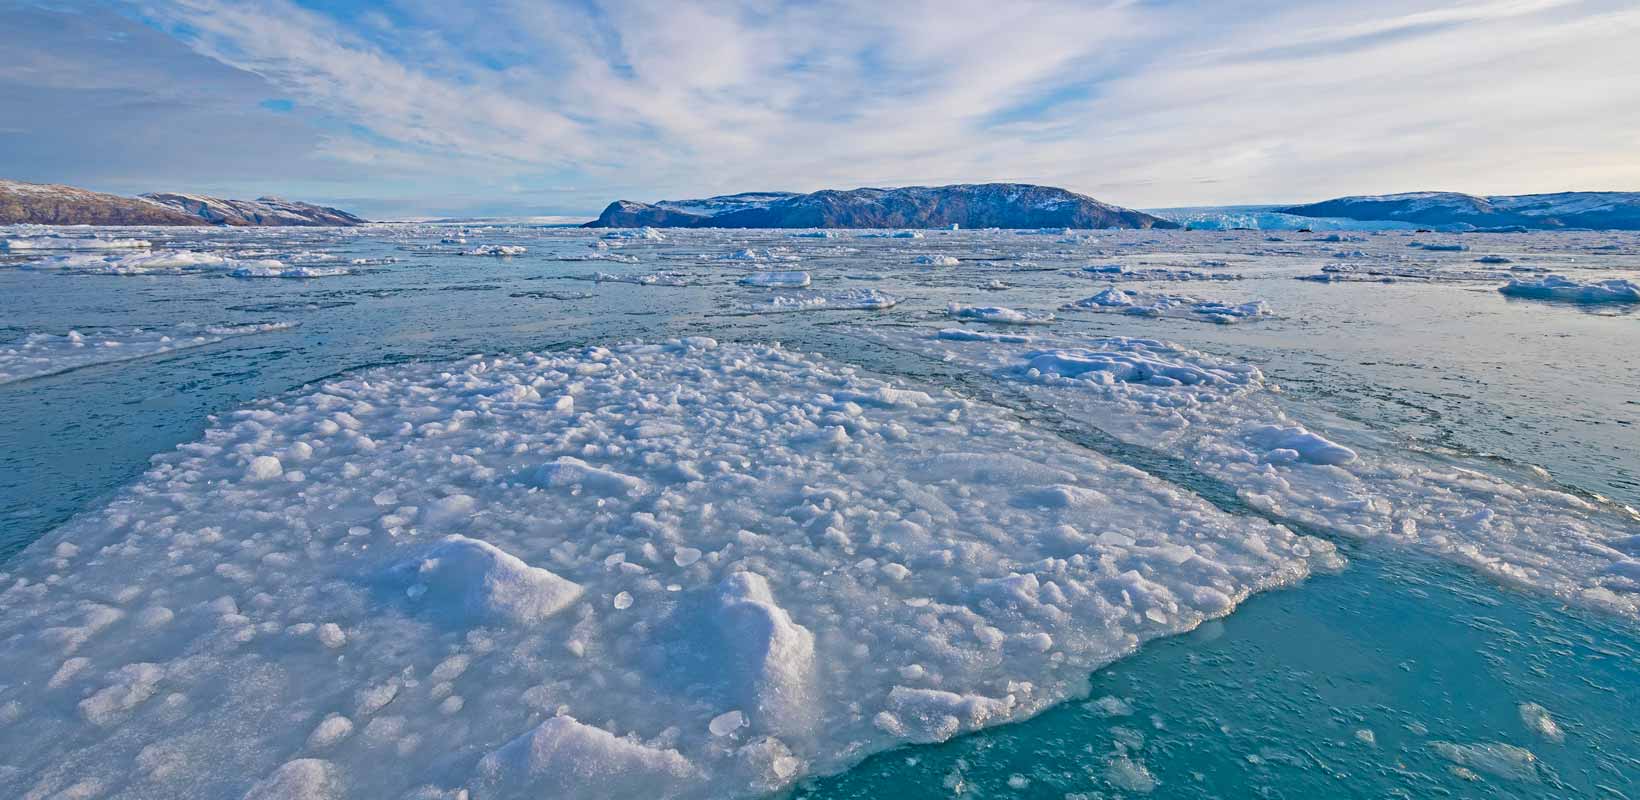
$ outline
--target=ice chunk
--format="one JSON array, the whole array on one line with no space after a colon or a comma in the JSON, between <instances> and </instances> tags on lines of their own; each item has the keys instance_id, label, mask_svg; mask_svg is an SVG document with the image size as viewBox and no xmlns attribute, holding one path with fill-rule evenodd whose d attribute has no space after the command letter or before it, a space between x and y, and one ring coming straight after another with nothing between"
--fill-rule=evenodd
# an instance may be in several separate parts
<instances>
[{"instance_id":1,"label":"ice chunk","mask_svg":"<svg viewBox=\"0 0 1640 800\"><path fill-rule=\"evenodd\" d=\"M524 255L527 251L527 247L519 245L481 245L462 252L462 255L471 256L482 256L505 257Z\"/></svg>"},{"instance_id":2,"label":"ice chunk","mask_svg":"<svg viewBox=\"0 0 1640 800\"><path fill-rule=\"evenodd\" d=\"M583 723L569 716L556 716L483 758L478 765L475 786L485 796L510 797L536 797L572 800L618 797L674 797L684 793L688 784L700 777L695 767L676 750L648 746Z\"/></svg>"},{"instance_id":3,"label":"ice chunk","mask_svg":"<svg viewBox=\"0 0 1640 800\"><path fill-rule=\"evenodd\" d=\"M766 578L753 572L734 572L719 586L720 626L728 662L723 665L730 682L749 710L752 724L765 731L777 734L803 734L813 723L813 700L810 689L814 667L814 638L811 632L798 624L774 600Z\"/></svg>"},{"instance_id":4,"label":"ice chunk","mask_svg":"<svg viewBox=\"0 0 1640 800\"><path fill-rule=\"evenodd\" d=\"M235 268L228 273L231 277L242 278L274 278L303 279L340 276L349 274L349 270L342 267L287 266L277 261L258 261Z\"/></svg>"},{"instance_id":5,"label":"ice chunk","mask_svg":"<svg viewBox=\"0 0 1640 800\"><path fill-rule=\"evenodd\" d=\"M534 484L547 488L579 487L583 491L606 496L626 496L642 494L646 489L645 482L639 478L612 470L593 466L575 457L563 456L553 462L543 465L535 470L530 479Z\"/></svg>"},{"instance_id":6,"label":"ice chunk","mask_svg":"<svg viewBox=\"0 0 1640 800\"><path fill-rule=\"evenodd\" d=\"M954 257L946 255L919 255L912 260L914 264L930 266L956 266L960 263L958 259Z\"/></svg>"},{"instance_id":7,"label":"ice chunk","mask_svg":"<svg viewBox=\"0 0 1640 800\"><path fill-rule=\"evenodd\" d=\"M804 271L771 271L754 273L740 279L739 283L743 285L770 288L803 288L809 286L811 282L811 277L809 273Z\"/></svg>"},{"instance_id":8,"label":"ice chunk","mask_svg":"<svg viewBox=\"0 0 1640 800\"><path fill-rule=\"evenodd\" d=\"M1123 313L1138 316L1180 318L1224 324L1270 316L1272 312L1262 299L1234 305L1182 295L1155 294L1122 290L1111 286L1095 295L1067 305L1064 310L1086 310Z\"/></svg>"},{"instance_id":9,"label":"ice chunk","mask_svg":"<svg viewBox=\"0 0 1640 800\"><path fill-rule=\"evenodd\" d=\"M901 301L899 297L873 289L855 289L830 292L806 292L776 295L759 304L749 306L746 310L752 313L773 313L827 310L883 310L893 307Z\"/></svg>"},{"instance_id":10,"label":"ice chunk","mask_svg":"<svg viewBox=\"0 0 1640 800\"><path fill-rule=\"evenodd\" d=\"M539 622L563 610L582 596L583 588L547 570L534 567L488 543L459 535L450 535L417 556L392 566L385 576L389 584L403 591L417 612L455 623L500 623L529 624Z\"/></svg>"},{"instance_id":11,"label":"ice chunk","mask_svg":"<svg viewBox=\"0 0 1640 800\"><path fill-rule=\"evenodd\" d=\"M1294 453L1296 458L1311 464L1334 465L1347 464L1356 460L1356 452L1333 442L1300 426L1264 426L1249 432L1249 439L1255 446L1271 451L1284 450Z\"/></svg>"},{"instance_id":12,"label":"ice chunk","mask_svg":"<svg viewBox=\"0 0 1640 800\"><path fill-rule=\"evenodd\" d=\"M1611 279L1600 281L1577 281L1561 275L1549 275L1539 279L1512 279L1498 291L1511 296L1588 304L1607 303L1640 303L1640 284L1622 279Z\"/></svg>"},{"instance_id":13,"label":"ice chunk","mask_svg":"<svg viewBox=\"0 0 1640 800\"><path fill-rule=\"evenodd\" d=\"M1046 325L1054 320L1053 314L1031 311L1023 311L997 306L967 306L952 302L947 309L946 315L954 319L1012 325Z\"/></svg>"}]
</instances>

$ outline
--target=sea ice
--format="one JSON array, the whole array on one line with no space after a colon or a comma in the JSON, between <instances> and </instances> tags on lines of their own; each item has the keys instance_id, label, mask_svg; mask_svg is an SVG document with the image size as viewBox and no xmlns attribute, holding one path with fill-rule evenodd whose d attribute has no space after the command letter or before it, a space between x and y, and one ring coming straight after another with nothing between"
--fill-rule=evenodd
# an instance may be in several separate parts
<instances>
[{"instance_id":1,"label":"sea ice","mask_svg":"<svg viewBox=\"0 0 1640 800\"><path fill-rule=\"evenodd\" d=\"M804 271L770 271L753 273L740 278L740 285L770 288L801 288L808 287L811 283L811 277L809 273Z\"/></svg>"},{"instance_id":2,"label":"sea ice","mask_svg":"<svg viewBox=\"0 0 1640 800\"><path fill-rule=\"evenodd\" d=\"M100 250L143 249L151 247L151 241L137 239L75 238L51 236L0 240L0 250L15 251L58 250Z\"/></svg>"},{"instance_id":3,"label":"sea ice","mask_svg":"<svg viewBox=\"0 0 1640 800\"><path fill-rule=\"evenodd\" d=\"M1016 325L1043 325L1051 323L1055 317L1050 313L1031 311L1022 311L1000 306L967 306L956 303L952 303L947 306L946 315L953 319L999 324Z\"/></svg>"},{"instance_id":4,"label":"sea ice","mask_svg":"<svg viewBox=\"0 0 1640 800\"><path fill-rule=\"evenodd\" d=\"M184 326L169 330L132 328L79 331L71 330L65 334L34 333L12 343L0 343L0 384L61 373L89 366L131 360L216 343L231 337L293 328L296 323L280 322L259 324L218 326Z\"/></svg>"},{"instance_id":5,"label":"sea ice","mask_svg":"<svg viewBox=\"0 0 1640 800\"><path fill-rule=\"evenodd\" d=\"M1570 494L1551 486L1513 482L1454 465L1414 460L1392 449L1374 452L1345 445L1292 419L1278 400L1276 390L1255 366L1150 339L1039 337L1030 343L956 339L941 332L928 336L872 331L872 338L1017 381L1024 397L1136 445L1163 450L1188 460L1196 469L1232 487L1245 502L1275 517L1354 537L1378 539L1438 554L1504 582L1640 619L1640 565L1629 552L1635 513L1622 507Z\"/></svg>"},{"instance_id":6,"label":"sea ice","mask_svg":"<svg viewBox=\"0 0 1640 800\"><path fill-rule=\"evenodd\" d=\"M774 295L762 302L745 307L745 311L752 313L773 313L827 310L885 310L900 303L902 298L874 289L851 289L828 292L804 292Z\"/></svg>"},{"instance_id":7,"label":"sea ice","mask_svg":"<svg viewBox=\"0 0 1640 800\"><path fill-rule=\"evenodd\" d=\"M7 564L0 576L0 702L10 712L0 727L0 797L48 796L89 780L110 796L199 797L735 797L774 793L807 775L838 771L875 752L1023 718L1086 690L1089 672L1149 641L1227 614L1245 597L1341 564L1331 545L1254 517L1229 515L1189 492L1036 429L1008 409L868 378L853 368L772 346L726 345L700 339L385 367L344 376L216 418L200 439L155 458L146 474L100 509L76 517ZM1137 763L1117 767L1135 792L1147 784Z\"/></svg>"},{"instance_id":8,"label":"sea ice","mask_svg":"<svg viewBox=\"0 0 1640 800\"><path fill-rule=\"evenodd\" d=\"M462 255L471 256L482 256L505 257L524 255L527 251L527 247L519 245L482 245L462 252Z\"/></svg>"},{"instance_id":9,"label":"sea ice","mask_svg":"<svg viewBox=\"0 0 1640 800\"><path fill-rule=\"evenodd\" d=\"M1110 287L1093 296L1065 305L1064 310L1086 310L1121 313L1137 316L1179 318L1223 324L1228 324L1270 316L1272 312L1264 301L1258 300L1234 305L1182 295L1157 294L1123 290Z\"/></svg>"},{"instance_id":10,"label":"sea ice","mask_svg":"<svg viewBox=\"0 0 1640 800\"><path fill-rule=\"evenodd\" d=\"M1621 279L1611 279L1600 281L1577 281L1561 275L1549 275L1540 279L1511 279L1508 284L1499 288L1500 292L1510 296L1563 301L1587 304L1608 303L1640 303L1640 284Z\"/></svg>"},{"instance_id":11,"label":"sea ice","mask_svg":"<svg viewBox=\"0 0 1640 800\"><path fill-rule=\"evenodd\" d=\"M228 275L238 278L264 278L303 279L340 276L350 274L348 269L341 267L288 266L278 261L257 261L231 270Z\"/></svg>"}]
</instances>

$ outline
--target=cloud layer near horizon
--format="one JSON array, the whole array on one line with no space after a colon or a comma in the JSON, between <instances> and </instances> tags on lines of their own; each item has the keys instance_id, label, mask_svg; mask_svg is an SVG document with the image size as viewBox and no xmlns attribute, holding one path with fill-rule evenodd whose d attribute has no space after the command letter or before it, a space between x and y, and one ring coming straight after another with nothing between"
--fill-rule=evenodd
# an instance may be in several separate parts
<instances>
[{"instance_id":1,"label":"cloud layer near horizon","mask_svg":"<svg viewBox=\"0 0 1640 800\"><path fill-rule=\"evenodd\" d=\"M371 213L552 213L593 211L612 198L652 199L733 191L1014 180L1060 185L1128 206L1269 202L1430 188L1491 193L1640 187L1640 5L1606 0L1389 0L1345 6L1292 0L1051 2L868 2L864 0L669 2L507 0L472 9L433 0L304 4L281 0L164 0L63 10L19 3L0 7L5 18L32 22L1 34L0 95L84 106L100 120L92 129L63 114L29 114L0 126L0 174L29 179L72 179L112 189L187 186L243 194L283 191L352 202ZM109 142L106 168L45 145L68 135L78 149Z\"/></svg>"}]
</instances>

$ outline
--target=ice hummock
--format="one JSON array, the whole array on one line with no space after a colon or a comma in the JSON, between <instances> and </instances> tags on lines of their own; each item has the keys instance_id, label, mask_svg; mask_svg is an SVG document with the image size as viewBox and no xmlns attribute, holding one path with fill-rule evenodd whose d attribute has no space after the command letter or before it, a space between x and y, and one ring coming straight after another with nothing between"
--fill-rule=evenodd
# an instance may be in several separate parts
<instances>
[{"instance_id":1,"label":"ice hummock","mask_svg":"<svg viewBox=\"0 0 1640 800\"><path fill-rule=\"evenodd\" d=\"M909 741L932 741L1031 715L1086 689L1088 672L1148 641L1229 613L1243 598L1339 563L1330 545L1256 518L1229 515L1185 490L1035 429L1004 408L871 379L848 367L783 349L695 340L370 369L219 417L198 440L159 457L130 489L31 546L0 575L0 701L12 724L0 726L0 795L43 797L88 784L110 795L301 797L725 797L763 795Z\"/></svg>"},{"instance_id":2,"label":"ice hummock","mask_svg":"<svg viewBox=\"0 0 1640 800\"><path fill-rule=\"evenodd\" d=\"M748 274L739 280L740 285L770 288L804 288L809 286L812 281L810 273L803 271L764 271Z\"/></svg>"}]
</instances>

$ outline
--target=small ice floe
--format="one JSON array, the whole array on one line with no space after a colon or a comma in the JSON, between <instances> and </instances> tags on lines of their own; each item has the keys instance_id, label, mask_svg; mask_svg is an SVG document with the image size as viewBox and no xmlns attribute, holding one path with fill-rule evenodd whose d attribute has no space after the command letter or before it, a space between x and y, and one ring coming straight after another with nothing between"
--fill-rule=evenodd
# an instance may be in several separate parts
<instances>
[{"instance_id":1,"label":"small ice floe","mask_svg":"<svg viewBox=\"0 0 1640 800\"><path fill-rule=\"evenodd\" d=\"M1548 710L1543 705L1528 702L1520 705L1518 709L1522 722L1528 730L1552 742L1564 742L1565 735Z\"/></svg>"},{"instance_id":2,"label":"small ice floe","mask_svg":"<svg viewBox=\"0 0 1640 800\"><path fill-rule=\"evenodd\" d=\"M1586 304L1611 303L1640 303L1640 286L1631 281L1620 279L1611 279L1600 281L1579 281L1560 275L1549 275L1537 280L1512 279L1497 291L1509 296L1570 302Z\"/></svg>"},{"instance_id":3,"label":"small ice floe","mask_svg":"<svg viewBox=\"0 0 1640 800\"><path fill-rule=\"evenodd\" d=\"M481 256L506 257L522 255L527 252L527 247L518 245L483 245L461 252L466 256Z\"/></svg>"},{"instance_id":4,"label":"small ice floe","mask_svg":"<svg viewBox=\"0 0 1640 800\"><path fill-rule=\"evenodd\" d=\"M1064 310L1086 310L1162 318L1179 318L1223 324L1229 324L1271 316L1272 312L1265 301L1257 300L1235 305L1182 295L1156 294L1121 290L1111 286L1095 295L1064 306Z\"/></svg>"},{"instance_id":5,"label":"small ice floe","mask_svg":"<svg viewBox=\"0 0 1640 800\"><path fill-rule=\"evenodd\" d=\"M936 338L954 341L989 342L1024 344L1034 341L1034 337L1023 334L1014 334L979 331L962 328L947 328L939 331L935 334Z\"/></svg>"},{"instance_id":6,"label":"small ice floe","mask_svg":"<svg viewBox=\"0 0 1640 800\"><path fill-rule=\"evenodd\" d=\"M627 283L648 286L662 286L679 287L689 285L687 280L680 274L672 273L659 273L640 275L616 275L602 272L598 272L586 279L601 283L606 282Z\"/></svg>"},{"instance_id":7,"label":"small ice floe","mask_svg":"<svg viewBox=\"0 0 1640 800\"><path fill-rule=\"evenodd\" d=\"M903 298L873 289L850 289L830 292L805 292L775 295L760 303L745 308L751 313L773 313L827 310L884 310L899 304Z\"/></svg>"},{"instance_id":8,"label":"small ice floe","mask_svg":"<svg viewBox=\"0 0 1640 800\"><path fill-rule=\"evenodd\" d=\"M789 237L794 238L829 239L839 237L834 230L815 230L788 234Z\"/></svg>"},{"instance_id":9,"label":"small ice floe","mask_svg":"<svg viewBox=\"0 0 1640 800\"><path fill-rule=\"evenodd\" d=\"M1178 282L1197 281L1233 281L1242 279L1241 274L1216 272L1212 273L1185 269L1155 268L1130 270L1121 265L1096 265L1083 268L1082 272L1087 277L1101 280L1120 281L1174 281Z\"/></svg>"},{"instance_id":10,"label":"small ice floe","mask_svg":"<svg viewBox=\"0 0 1640 800\"><path fill-rule=\"evenodd\" d=\"M1415 241L1409 244L1409 247L1435 252L1464 252L1470 250L1469 246L1459 243L1427 243Z\"/></svg>"},{"instance_id":11,"label":"small ice floe","mask_svg":"<svg viewBox=\"0 0 1640 800\"><path fill-rule=\"evenodd\" d=\"M1474 260L1478 263L1487 264L1506 264L1513 263L1513 260L1505 256L1495 255L1485 255Z\"/></svg>"},{"instance_id":12,"label":"small ice floe","mask_svg":"<svg viewBox=\"0 0 1640 800\"><path fill-rule=\"evenodd\" d=\"M54 236L42 236L0 240L0 250L14 251L61 250L105 250L146 249L152 246L151 241L136 239L74 238Z\"/></svg>"},{"instance_id":13,"label":"small ice floe","mask_svg":"<svg viewBox=\"0 0 1640 800\"><path fill-rule=\"evenodd\" d=\"M857 238L868 239L884 238L901 239L924 239L924 234L919 231L905 230L907 231L883 232L871 232L859 234Z\"/></svg>"},{"instance_id":14,"label":"small ice floe","mask_svg":"<svg viewBox=\"0 0 1640 800\"><path fill-rule=\"evenodd\" d=\"M227 274L236 278L264 278L305 279L348 275L350 270L341 267L290 266L275 260L264 260L248 263L232 270Z\"/></svg>"},{"instance_id":15,"label":"small ice floe","mask_svg":"<svg viewBox=\"0 0 1640 800\"><path fill-rule=\"evenodd\" d=\"M728 254L708 255L700 255L701 260L708 261L731 262L799 261L801 257L785 248L772 248L760 251L754 248L745 248Z\"/></svg>"},{"instance_id":16,"label":"small ice floe","mask_svg":"<svg viewBox=\"0 0 1640 800\"><path fill-rule=\"evenodd\" d=\"M1459 743L1436 741L1429 746L1441 757L1456 766L1473 770L1508 780L1535 783L1540 781L1536 756L1531 751L1518 746L1497 742Z\"/></svg>"},{"instance_id":17,"label":"small ice floe","mask_svg":"<svg viewBox=\"0 0 1640 800\"><path fill-rule=\"evenodd\" d=\"M930 266L956 266L960 263L958 259L954 257L946 255L921 255L916 257L912 260L912 264Z\"/></svg>"},{"instance_id":18,"label":"small ice floe","mask_svg":"<svg viewBox=\"0 0 1640 800\"><path fill-rule=\"evenodd\" d=\"M1055 318L1051 313L1032 311L1022 311L1000 306L968 306L952 302L947 308L946 313L951 319L1010 325L1044 325L1052 322Z\"/></svg>"},{"instance_id":19,"label":"small ice floe","mask_svg":"<svg viewBox=\"0 0 1640 800\"><path fill-rule=\"evenodd\" d=\"M999 279L992 279L978 288L990 291L998 291L1010 289L1011 287Z\"/></svg>"},{"instance_id":20,"label":"small ice floe","mask_svg":"<svg viewBox=\"0 0 1640 800\"><path fill-rule=\"evenodd\" d=\"M646 226L638 229L619 229L604 234L602 238L606 240L630 240L661 241L667 238L657 230L651 227Z\"/></svg>"},{"instance_id":21,"label":"small ice floe","mask_svg":"<svg viewBox=\"0 0 1640 800\"><path fill-rule=\"evenodd\" d=\"M739 281L740 285L769 288L806 288L812 283L810 273L803 271L768 271L753 273L742 277Z\"/></svg>"}]
</instances>

